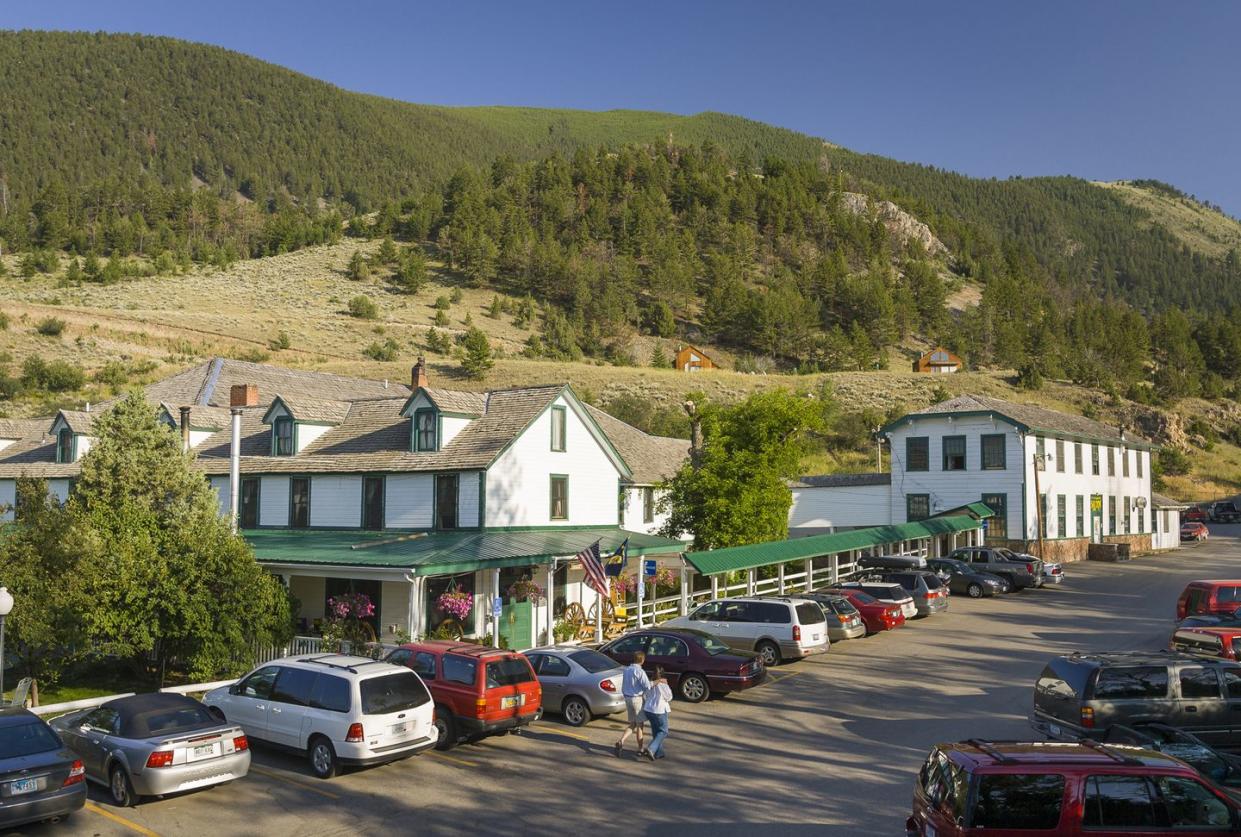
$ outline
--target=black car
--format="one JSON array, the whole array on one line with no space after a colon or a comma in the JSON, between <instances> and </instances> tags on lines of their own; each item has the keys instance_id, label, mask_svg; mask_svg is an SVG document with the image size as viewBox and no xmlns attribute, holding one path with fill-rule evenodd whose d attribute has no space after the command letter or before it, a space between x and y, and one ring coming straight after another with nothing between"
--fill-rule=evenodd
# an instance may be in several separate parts
<instances>
[{"instance_id":1,"label":"black car","mask_svg":"<svg viewBox=\"0 0 1241 837\"><path fill-rule=\"evenodd\" d=\"M1131 725L1114 725L1108 729L1102 739L1103 743L1131 745L1173 756L1187 763L1205 777L1219 785L1230 788L1241 788L1241 756L1219 751L1208 745L1195 735L1164 723L1156 722L1137 722Z\"/></svg>"},{"instance_id":2,"label":"black car","mask_svg":"<svg viewBox=\"0 0 1241 837\"><path fill-rule=\"evenodd\" d=\"M656 628L632 631L602 646L599 651L624 666L633 663L635 652L642 651L645 655L644 670L650 675L658 666L663 668L670 687L683 699L695 703L705 700L710 694L722 694L750 688L763 682L768 673L761 656L754 652L733 649L713 635L699 630L684 628Z\"/></svg>"},{"instance_id":3,"label":"black car","mask_svg":"<svg viewBox=\"0 0 1241 837\"><path fill-rule=\"evenodd\" d=\"M963 594L972 598L977 598L1009 592L1012 588L1008 580L999 576L979 570L965 562L950 558L935 558L928 561L928 569L934 572L946 581L951 592L955 594Z\"/></svg>"},{"instance_id":4,"label":"black car","mask_svg":"<svg viewBox=\"0 0 1241 837\"><path fill-rule=\"evenodd\" d=\"M921 556L911 555L875 555L873 556L863 556L857 559L857 567L861 570L897 571L927 569L927 560Z\"/></svg>"},{"instance_id":5,"label":"black car","mask_svg":"<svg viewBox=\"0 0 1241 837\"><path fill-rule=\"evenodd\" d=\"M82 763L45 721L24 708L9 707L0 710L0 825L6 829L27 823L64 818L83 807L86 800L85 770Z\"/></svg>"}]
</instances>

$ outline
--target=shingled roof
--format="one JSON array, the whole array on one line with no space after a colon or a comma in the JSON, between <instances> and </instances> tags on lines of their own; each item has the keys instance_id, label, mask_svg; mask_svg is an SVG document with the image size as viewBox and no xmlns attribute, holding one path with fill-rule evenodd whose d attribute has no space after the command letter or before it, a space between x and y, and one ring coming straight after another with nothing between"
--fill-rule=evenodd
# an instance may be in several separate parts
<instances>
[{"instance_id":1,"label":"shingled roof","mask_svg":"<svg viewBox=\"0 0 1241 837\"><path fill-rule=\"evenodd\" d=\"M445 412L465 414L475 416L482 416L487 410L487 396L483 393L425 387L421 389L437 408Z\"/></svg>"},{"instance_id":2,"label":"shingled roof","mask_svg":"<svg viewBox=\"0 0 1241 837\"><path fill-rule=\"evenodd\" d=\"M14 419L0 418L0 439L13 440L25 439L34 436L43 434L50 426L53 418Z\"/></svg>"},{"instance_id":3,"label":"shingled roof","mask_svg":"<svg viewBox=\"0 0 1241 837\"><path fill-rule=\"evenodd\" d=\"M89 435L93 427L93 423L98 414L86 411L60 410L49 427L48 433L53 425L59 420L63 419L66 425L74 434Z\"/></svg>"},{"instance_id":4,"label":"shingled roof","mask_svg":"<svg viewBox=\"0 0 1241 837\"><path fill-rule=\"evenodd\" d=\"M1021 404L996 398L976 395L963 395L939 403L901 418L885 427L885 431L916 417L966 413L993 413L1006 418L1028 432L1087 439L1112 444L1123 444L1133 447L1154 447L1150 442L1134 434L1116 427L1091 419L1030 405Z\"/></svg>"},{"instance_id":5,"label":"shingled roof","mask_svg":"<svg viewBox=\"0 0 1241 837\"><path fill-rule=\"evenodd\" d=\"M670 478L675 474L689 455L690 444L687 440L650 435L590 405L585 405L588 411L611 441L632 472L631 480L638 484L655 484Z\"/></svg>"},{"instance_id":6,"label":"shingled roof","mask_svg":"<svg viewBox=\"0 0 1241 837\"><path fill-rule=\"evenodd\" d=\"M260 403L267 405L278 393L289 398L321 399L331 401L355 401L367 399L405 397L411 392L404 384L386 384L380 381L252 363L224 358L215 358L208 362L149 385L146 390L149 400L176 405L201 405L228 408L230 404L230 390L233 385L253 384L258 387Z\"/></svg>"},{"instance_id":7,"label":"shingled roof","mask_svg":"<svg viewBox=\"0 0 1241 837\"><path fill-rule=\"evenodd\" d=\"M273 400L273 406L277 399L284 404L291 416L297 421L316 422L335 425L341 423L349 413L351 402L339 400L304 397L289 397L278 393Z\"/></svg>"}]
</instances>

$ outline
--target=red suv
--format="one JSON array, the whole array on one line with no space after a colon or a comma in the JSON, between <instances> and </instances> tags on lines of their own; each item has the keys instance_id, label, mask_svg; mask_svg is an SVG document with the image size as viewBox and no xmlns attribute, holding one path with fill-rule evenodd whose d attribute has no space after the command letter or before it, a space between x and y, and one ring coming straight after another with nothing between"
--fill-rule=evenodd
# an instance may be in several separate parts
<instances>
[{"instance_id":1,"label":"red suv","mask_svg":"<svg viewBox=\"0 0 1241 837\"><path fill-rule=\"evenodd\" d=\"M899 605L883 602L862 590L855 588L828 588L816 592L840 595L846 598L859 612L865 625L867 635L904 626L906 620Z\"/></svg>"},{"instance_id":2,"label":"red suv","mask_svg":"<svg viewBox=\"0 0 1241 837\"><path fill-rule=\"evenodd\" d=\"M1177 600L1176 620L1180 621L1191 615L1208 614L1230 616L1241 607L1241 580L1197 580L1189 583Z\"/></svg>"},{"instance_id":3,"label":"red suv","mask_svg":"<svg viewBox=\"0 0 1241 837\"><path fill-rule=\"evenodd\" d=\"M464 737L476 737L510 730L530 724L541 716L541 687L526 657L516 652L454 641L422 641L404 644L387 655L384 661L409 667L419 675L428 687L435 705L435 723L439 736L437 744L438 749L449 749Z\"/></svg>"},{"instance_id":4,"label":"red suv","mask_svg":"<svg viewBox=\"0 0 1241 837\"><path fill-rule=\"evenodd\" d=\"M1170 756L1136 747L1088 742L990 742L974 740L935 746L919 773L913 800L913 812L906 823L907 835L985 835L989 837L1038 833L1062 835L1118 835L1164 833L1187 835L1234 833L1241 825L1241 810L1235 802L1182 761Z\"/></svg>"}]
</instances>

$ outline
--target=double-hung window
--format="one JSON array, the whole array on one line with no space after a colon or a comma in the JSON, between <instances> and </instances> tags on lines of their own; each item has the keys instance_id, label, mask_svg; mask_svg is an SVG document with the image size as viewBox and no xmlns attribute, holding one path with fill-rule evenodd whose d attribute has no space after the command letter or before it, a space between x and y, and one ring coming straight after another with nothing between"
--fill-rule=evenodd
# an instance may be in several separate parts
<instances>
[{"instance_id":1,"label":"double-hung window","mask_svg":"<svg viewBox=\"0 0 1241 837\"><path fill-rule=\"evenodd\" d=\"M1129 477L1130 475L1129 451L1121 447L1120 452L1122 467L1122 477Z\"/></svg>"},{"instance_id":2,"label":"double-hung window","mask_svg":"<svg viewBox=\"0 0 1241 837\"><path fill-rule=\"evenodd\" d=\"M942 471L962 471L967 469L966 450L966 436L944 436L942 440Z\"/></svg>"},{"instance_id":3,"label":"double-hung window","mask_svg":"<svg viewBox=\"0 0 1241 837\"><path fill-rule=\"evenodd\" d=\"M1119 498L1111 495L1108 499L1109 510L1108 517L1108 534L1114 535L1118 533L1117 524L1117 510L1119 502Z\"/></svg>"},{"instance_id":4,"label":"double-hung window","mask_svg":"<svg viewBox=\"0 0 1241 837\"><path fill-rule=\"evenodd\" d=\"M906 437L906 471L929 471L929 437Z\"/></svg>"},{"instance_id":5,"label":"double-hung window","mask_svg":"<svg viewBox=\"0 0 1241 837\"><path fill-rule=\"evenodd\" d=\"M73 431L67 427L63 427L57 434L56 459L57 463L69 463L73 462L74 436Z\"/></svg>"},{"instance_id":6,"label":"double-hung window","mask_svg":"<svg viewBox=\"0 0 1241 837\"><path fill-rule=\"evenodd\" d=\"M1131 512L1130 497L1126 496L1122 497L1123 503L1123 514L1124 534L1131 534L1131 521L1132 523Z\"/></svg>"},{"instance_id":7,"label":"double-hung window","mask_svg":"<svg viewBox=\"0 0 1241 837\"><path fill-rule=\"evenodd\" d=\"M1065 461L1065 442L1061 439L1055 439L1055 446L1056 472L1065 472L1066 468Z\"/></svg>"},{"instance_id":8,"label":"double-hung window","mask_svg":"<svg viewBox=\"0 0 1241 837\"><path fill-rule=\"evenodd\" d=\"M363 499L362 520L363 528L369 530L382 530L384 526L385 480L383 476L366 476L363 481Z\"/></svg>"},{"instance_id":9,"label":"double-hung window","mask_svg":"<svg viewBox=\"0 0 1241 837\"><path fill-rule=\"evenodd\" d=\"M1083 474L1083 452L1081 443L1074 443L1074 455L1075 473L1079 474Z\"/></svg>"},{"instance_id":10,"label":"double-hung window","mask_svg":"<svg viewBox=\"0 0 1241 837\"><path fill-rule=\"evenodd\" d=\"M435 528L443 530L456 529L458 525L458 508L459 478L456 473L435 475Z\"/></svg>"},{"instance_id":11,"label":"double-hung window","mask_svg":"<svg viewBox=\"0 0 1241 837\"><path fill-rule=\"evenodd\" d=\"M1002 470L1006 468L1005 453L1006 438L1004 434L985 434L980 437L981 457L981 466L983 470Z\"/></svg>"},{"instance_id":12,"label":"double-hung window","mask_svg":"<svg viewBox=\"0 0 1241 837\"><path fill-rule=\"evenodd\" d=\"M906 494L907 510L907 521L912 522L928 518L930 515L929 494Z\"/></svg>"},{"instance_id":13,"label":"double-hung window","mask_svg":"<svg viewBox=\"0 0 1241 837\"><path fill-rule=\"evenodd\" d=\"M1100 476L1100 458L1099 447L1097 443L1091 444L1091 461L1092 475L1096 476Z\"/></svg>"},{"instance_id":14,"label":"double-hung window","mask_svg":"<svg viewBox=\"0 0 1241 837\"><path fill-rule=\"evenodd\" d=\"M550 501L549 516L551 520L568 520L568 475L551 475L550 480Z\"/></svg>"},{"instance_id":15,"label":"double-hung window","mask_svg":"<svg viewBox=\"0 0 1241 837\"><path fill-rule=\"evenodd\" d=\"M648 486L643 488L643 522L648 524L654 522L655 514L655 491L654 487Z\"/></svg>"},{"instance_id":16,"label":"double-hung window","mask_svg":"<svg viewBox=\"0 0 1241 837\"><path fill-rule=\"evenodd\" d=\"M275 419L273 424L274 444L273 455L278 456L292 456L294 452L294 423L292 418L288 416L280 416Z\"/></svg>"},{"instance_id":17,"label":"double-hung window","mask_svg":"<svg viewBox=\"0 0 1241 837\"><path fill-rule=\"evenodd\" d=\"M1068 536L1067 525L1067 508L1065 495L1057 495L1057 529L1056 536L1062 538Z\"/></svg>"},{"instance_id":18,"label":"double-hung window","mask_svg":"<svg viewBox=\"0 0 1241 837\"><path fill-rule=\"evenodd\" d=\"M562 406L553 406L550 413L551 423L551 450L555 452L566 452L566 408Z\"/></svg>"},{"instance_id":19,"label":"double-hung window","mask_svg":"<svg viewBox=\"0 0 1241 837\"><path fill-rule=\"evenodd\" d=\"M1083 495L1076 495L1075 502L1076 537L1084 537L1086 533L1085 526L1085 499Z\"/></svg>"},{"instance_id":20,"label":"double-hung window","mask_svg":"<svg viewBox=\"0 0 1241 837\"><path fill-rule=\"evenodd\" d=\"M1136 470L1136 475L1140 480L1144 476L1143 453L1140 449L1134 451Z\"/></svg>"},{"instance_id":21,"label":"double-hung window","mask_svg":"<svg viewBox=\"0 0 1241 837\"><path fill-rule=\"evenodd\" d=\"M436 411L431 409L420 409L415 412L415 438L416 452L427 452L437 450L437 420Z\"/></svg>"},{"instance_id":22,"label":"double-hung window","mask_svg":"<svg viewBox=\"0 0 1241 837\"><path fill-rule=\"evenodd\" d=\"M1108 476L1115 476L1115 448L1109 445L1107 448Z\"/></svg>"},{"instance_id":23,"label":"double-hung window","mask_svg":"<svg viewBox=\"0 0 1241 837\"><path fill-rule=\"evenodd\" d=\"M310 520L309 516L310 510L310 479L306 477L292 477L290 481L290 503L289 526L293 528L308 528Z\"/></svg>"}]
</instances>

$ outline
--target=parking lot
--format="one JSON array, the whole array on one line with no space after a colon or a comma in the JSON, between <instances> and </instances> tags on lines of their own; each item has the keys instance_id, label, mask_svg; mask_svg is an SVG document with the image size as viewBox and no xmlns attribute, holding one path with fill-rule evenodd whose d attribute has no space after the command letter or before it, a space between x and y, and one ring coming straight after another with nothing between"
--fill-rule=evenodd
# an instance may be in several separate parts
<instances>
[{"instance_id":1,"label":"parking lot","mask_svg":"<svg viewBox=\"0 0 1241 837\"><path fill-rule=\"evenodd\" d=\"M781 833L902 834L915 772L932 743L975 736L1008 738L1032 736L1026 720L1033 682L1048 657L1069 651L1163 647L1170 635L1175 599L1187 580L1241 574L1241 527L1212 527L1213 540L1178 552L1121 564L1067 564L1068 580L1059 586L981 601L954 596L950 611L878 636L836 644L827 655L777 667L763 687L696 705L674 702L666 760L655 764L611 755L620 722L604 719L574 730L552 715L521 736L498 737L321 782L311 777L302 760L257 748L250 777L230 785L119 810L109 805L101 788L91 788L91 803L67 825L31 827L27 834L212 834L319 835L413 831L420 833L507 833L585 831L660 834Z\"/></svg>"}]
</instances>

